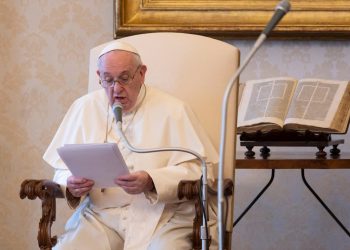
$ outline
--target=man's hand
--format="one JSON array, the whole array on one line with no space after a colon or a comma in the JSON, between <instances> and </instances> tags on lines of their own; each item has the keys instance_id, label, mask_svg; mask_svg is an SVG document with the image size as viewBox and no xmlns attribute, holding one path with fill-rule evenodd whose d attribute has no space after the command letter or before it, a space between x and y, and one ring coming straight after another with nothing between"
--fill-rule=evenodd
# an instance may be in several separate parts
<instances>
[{"instance_id":1,"label":"man's hand","mask_svg":"<svg viewBox=\"0 0 350 250\"><path fill-rule=\"evenodd\" d=\"M67 180L67 187L70 193L75 197L80 197L88 193L92 188L94 184L94 181L89 179L81 178L73 176L69 176Z\"/></svg>"},{"instance_id":2,"label":"man's hand","mask_svg":"<svg viewBox=\"0 0 350 250\"><path fill-rule=\"evenodd\" d=\"M138 194L143 192L150 191L154 189L154 184L152 179L148 173L144 171L139 171L126 175L124 175L119 177L114 180L117 185L118 185L125 190L124 191L130 194Z\"/></svg>"}]
</instances>

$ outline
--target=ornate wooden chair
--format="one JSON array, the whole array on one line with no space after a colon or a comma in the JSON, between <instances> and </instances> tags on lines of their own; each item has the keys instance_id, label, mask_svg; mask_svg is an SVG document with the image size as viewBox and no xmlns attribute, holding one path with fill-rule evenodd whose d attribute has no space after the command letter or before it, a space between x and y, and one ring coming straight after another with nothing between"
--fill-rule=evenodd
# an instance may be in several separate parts
<instances>
[{"instance_id":1,"label":"ornate wooden chair","mask_svg":"<svg viewBox=\"0 0 350 250\"><path fill-rule=\"evenodd\" d=\"M231 76L239 64L239 50L233 46L221 41L203 36L179 33L150 33L126 37L121 39L135 46L141 55L143 62L148 67L146 84L153 85L183 100L189 104L219 152L219 146L222 98L227 84ZM48 180L25 180L21 186L20 197L32 199L39 197L42 201L42 217L39 224L38 242L40 249L50 249L56 244L57 238L51 236L51 226L55 218L56 198L62 198L63 196L58 184ZM225 193L228 199L228 205L226 229L226 249L231 249L232 218L233 212L233 187L232 183L234 175L233 153L236 147L232 144L235 135L230 129L227 133L226 159L224 163L225 169ZM179 198L195 199L197 215L194 221L193 249L201 249L201 242L199 234L202 217L199 196L200 185L199 181L184 181L179 184L178 194ZM89 91L95 91L99 86L96 71L97 67L96 63L98 53L107 44L103 44L92 49L90 53ZM211 202L216 202L216 183L208 191ZM228 129L234 126L234 116L230 114L227 123ZM229 115L235 103L234 95L230 101Z\"/></svg>"}]
</instances>

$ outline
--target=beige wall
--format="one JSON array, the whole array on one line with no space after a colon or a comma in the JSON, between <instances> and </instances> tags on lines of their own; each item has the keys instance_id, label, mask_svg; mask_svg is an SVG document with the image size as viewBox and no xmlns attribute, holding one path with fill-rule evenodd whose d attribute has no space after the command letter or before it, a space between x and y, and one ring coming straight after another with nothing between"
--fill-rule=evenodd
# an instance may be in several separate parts
<instances>
[{"instance_id":1,"label":"beige wall","mask_svg":"<svg viewBox=\"0 0 350 250\"><path fill-rule=\"evenodd\" d=\"M87 89L88 53L90 48L98 44L112 39L112 20L113 16L111 0L0 0L0 81L2 87L0 93L0 162L2 197L0 207L0 249L37 249L36 244L37 225L40 214L38 201L20 200L18 196L20 182L27 178L50 178L53 172L43 161L41 157L69 105L77 97L85 93ZM298 171L278 171L273 186L257 205L235 229L234 241L237 249L350 249L350 241L302 185ZM295 77L320 77L342 79L350 79L350 41L334 42L300 41L302 42L270 41L265 44L242 76L242 80L281 75L289 75ZM315 171L308 173L311 182L346 225L350 229L350 192L348 192L350 174L346 171ZM244 207L253 197L268 178L269 173L265 171L237 171L236 215L242 211ZM243 58L252 45L252 41L233 41L227 41L241 48ZM62 231L64 221L61 217L56 224L54 233ZM67 217L68 210L61 201L58 213Z\"/></svg>"},{"instance_id":2,"label":"beige wall","mask_svg":"<svg viewBox=\"0 0 350 250\"><path fill-rule=\"evenodd\" d=\"M60 0L9 0L0 2L0 80L1 84L0 97L0 169L2 197L0 208L0 249L37 249L36 237L37 231L40 205L39 201L20 200L18 194L21 181L27 178L51 178L52 170L42 159L42 155L55 132L65 112L73 100L87 91L89 49L98 44L113 39L112 12L113 1L107 0L86 0L82 1ZM57 214L66 214L68 210L61 201ZM58 220L58 230L62 229L63 220Z\"/></svg>"}]
</instances>

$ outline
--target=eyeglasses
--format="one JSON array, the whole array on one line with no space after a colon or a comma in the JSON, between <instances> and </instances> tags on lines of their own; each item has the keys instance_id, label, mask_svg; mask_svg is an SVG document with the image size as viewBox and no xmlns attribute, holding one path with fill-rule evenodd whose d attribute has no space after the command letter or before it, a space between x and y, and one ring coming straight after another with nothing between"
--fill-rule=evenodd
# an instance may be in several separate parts
<instances>
[{"instance_id":1,"label":"eyeglasses","mask_svg":"<svg viewBox=\"0 0 350 250\"><path fill-rule=\"evenodd\" d=\"M116 78L106 77L105 79L101 79L100 77L100 83L104 88L113 87L114 87L116 83L118 83L123 86L128 85L135 77L137 72L141 66L142 65L139 65L132 76L128 73L124 73Z\"/></svg>"}]
</instances>

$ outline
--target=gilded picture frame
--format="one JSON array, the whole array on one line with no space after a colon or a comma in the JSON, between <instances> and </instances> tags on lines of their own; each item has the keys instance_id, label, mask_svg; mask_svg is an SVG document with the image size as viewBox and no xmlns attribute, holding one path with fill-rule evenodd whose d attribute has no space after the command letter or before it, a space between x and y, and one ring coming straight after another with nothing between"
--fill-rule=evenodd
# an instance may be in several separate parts
<instances>
[{"instance_id":1,"label":"gilded picture frame","mask_svg":"<svg viewBox=\"0 0 350 250\"><path fill-rule=\"evenodd\" d=\"M243 38L254 38L261 32L273 14L274 9L279 1L274 0L161 0L114 0L114 38L149 32L167 31L172 32L184 32L198 34L215 37L223 37L236 39ZM336 0L329 1L323 0L290 0L292 7L289 12L271 34L272 37L279 38L295 38L300 39L317 38L315 39L331 38L350 39L350 0Z\"/></svg>"}]
</instances>

